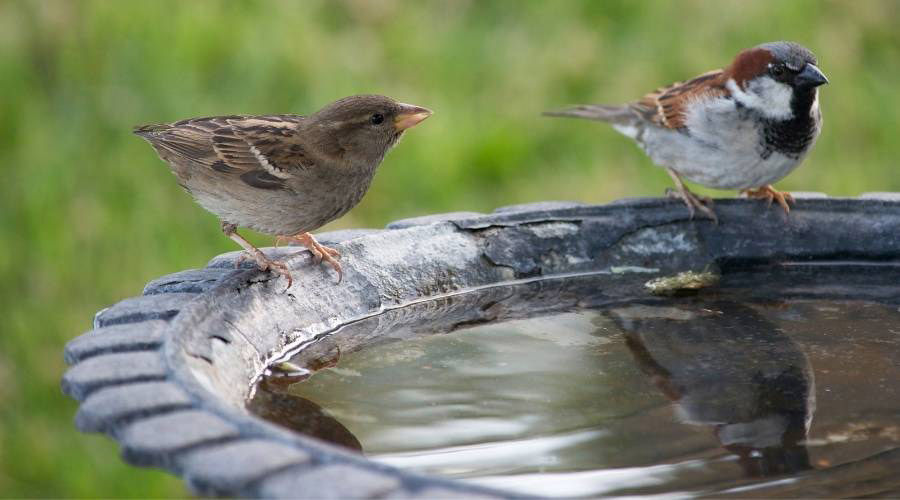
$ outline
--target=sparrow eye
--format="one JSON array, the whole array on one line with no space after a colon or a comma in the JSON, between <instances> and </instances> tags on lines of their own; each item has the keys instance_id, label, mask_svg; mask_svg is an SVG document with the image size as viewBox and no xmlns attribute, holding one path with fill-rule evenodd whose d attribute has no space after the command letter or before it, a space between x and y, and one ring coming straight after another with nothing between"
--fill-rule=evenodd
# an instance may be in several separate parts
<instances>
[{"instance_id":1,"label":"sparrow eye","mask_svg":"<svg viewBox=\"0 0 900 500\"><path fill-rule=\"evenodd\" d=\"M372 124L377 125L381 124L384 120L384 116L380 113L376 113L371 116L370 121Z\"/></svg>"},{"instance_id":2,"label":"sparrow eye","mask_svg":"<svg viewBox=\"0 0 900 500\"><path fill-rule=\"evenodd\" d=\"M785 69L784 65L780 64L775 64L777 65L772 65L770 70L773 75L777 77L783 75L785 71Z\"/></svg>"}]
</instances>

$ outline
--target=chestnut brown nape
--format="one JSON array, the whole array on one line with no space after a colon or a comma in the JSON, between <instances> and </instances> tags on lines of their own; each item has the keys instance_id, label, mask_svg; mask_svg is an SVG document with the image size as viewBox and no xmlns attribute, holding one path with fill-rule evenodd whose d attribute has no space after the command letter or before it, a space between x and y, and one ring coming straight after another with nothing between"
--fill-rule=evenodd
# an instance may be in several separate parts
<instances>
[{"instance_id":1,"label":"chestnut brown nape","mask_svg":"<svg viewBox=\"0 0 900 500\"><path fill-rule=\"evenodd\" d=\"M768 66L774 59L773 53L764 48L756 47L755 48L747 49L739 53L730 67L728 68L727 73L742 87L744 87L745 82L765 73Z\"/></svg>"},{"instance_id":2,"label":"chestnut brown nape","mask_svg":"<svg viewBox=\"0 0 900 500\"><path fill-rule=\"evenodd\" d=\"M766 72L770 63L783 63L793 68L801 68L807 64L817 65L816 56L808 49L796 43L780 41L762 44L740 52L736 57L728 70L729 75L741 86L747 81Z\"/></svg>"}]
</instances>

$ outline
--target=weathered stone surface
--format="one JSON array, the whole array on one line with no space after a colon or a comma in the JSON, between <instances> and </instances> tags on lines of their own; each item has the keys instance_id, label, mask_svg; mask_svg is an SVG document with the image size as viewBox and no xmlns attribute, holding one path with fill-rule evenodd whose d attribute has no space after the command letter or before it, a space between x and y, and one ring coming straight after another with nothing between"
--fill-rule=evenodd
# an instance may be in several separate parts
<instances>
[{"instance_id":1,"label":"weathered stone surface","mask_svg":"<svg viewBox=\"0 0 900 500\"><path fill-rule=\"evenodd\" d=\"M366 228L360 228L356 229L346 229L320 233L315 234L316 240L325 245L331 245L345 242L362 237L382 232L384 229Z\"/></svg>"},{"instance_id":2,"label":"weathered stone surface","mask_svg":"<svg viewBox=\"0 0 900 500\"><path fill-rule=\"evenodd\" d=\"M309 488L315 484L315 492L311 495L319 499L380 498L400 488L401 482L399 478L383 471L376 471L345 464L334 464L311 468L289 469L267 478L259 491L261 496L269 498L297 498L312 493Z\"/></svg>"},{"instance_id":3,"label":"weathered stone surface","mask_svg":"<svg viewBox=\"0 0 900 500\"><path fill-rule=\"evenodd\" d=\"M65 361L69 364L73 364L90 357L103 354L156 349L161 345L166 322L161 320L152 320L133 324L125 324L106 327L88 332L74 339L67 344L64 353Z\"/></svg>"},{"instance_id":4,"label":"weathered stone surface","mask_svg":"<svg viewBox=\"0 0 900 500\"><path fill-rule=\"evenodd\" d=\"M208 262L207 268L231 270L240 269L254 269L258 266L252 258L243 258L237 268L235 264L238 259L246 253L241 250L237 250L218 255ZM275 260L282 260L294 254L305 253L309 254L304 248L284 245L277 247L264 247L258 248L268 257Z\"/></svg>"},{"instance_id":5,"label":"weathered stone surface","mask_svg":"<svg viewBox=\"0 0 900 500\"><path fill-rule=\"evenodd\" d=\"M119 436L122 446L123 457L132 464L149 466L172 467L175 456L179 452L198 445L240 437L240 432L236 426L206 411L194 410L176 411L135 421L123 429Z\"/></svg>"},{"instance_id":6,"label":"weathered stone surface","mask_svg":"<svg viewBox=\"0 0 900 500\"><path fill-rule=\"evenodd\" d=\"M367 229L348 229L314 234L317 240L324 245L331 246L385 231L380 229ZM306 255L308 262L312 263L307 250L303 246L295 244L259 248L271 259L285 259L292 255ZM241 250L224 253L215 257L207 264L207 268L231 270L236 269L235 262L245 252ZM240 269L252 269L257 266L252 259L244 258L240 264Z\"/></svg>"},{"instance_id":7,"label":"weathered stone surface","mask_svg":"<svg viewBox=\"0 0 900 500\"><path fill-rule=\"evenodd\" d=\"M213 286L230 271L226 269L216 269L207 268L203 269L195 269L178 272L158 278L148 283L143 290L143 295L153 295L167 293L201 293Z\"/></svg>"},{"instance_id":8,"label":"weathered stone surface","mask_svg":"<svg viewBox=\"0 0 900 500\"><path fill-rule=\"evenodd\" d=\"M140 383L118 385L99 389L91 393L83 402L76 416L76 424L79 429L86 432L108 431L124 421L165 411L188 407L192 404L190 397L178 386L168 382L142 382Z\"/></svg>"},{"instance_id":9,"label":"weathered stone surface","mask_svg":"<svg viewBox=\"0 0 900 500\"><path fill-rule=\"evenodd\" d=\"M176 293L135 297L124 300L103 310L94 317L94 329L118 324L131 323L158 319L167 320L175 316L178 312L190 299L195 298L196 294Z\"/></svg>"},{"instance_id":10,"label":"weathered stone surface","mask_svg":"<svg viewBox=\"0 0 900 500\"><path fill-rule=\"evenodd\" d=\"M355 239L385 231L380 229L361 228L363 229L348 229L319 233L314 235L321 244L329 246L337 245ZM285 259L292 255L310 255L304 246L294 243L259 248L269 257L276 260ZM245 252L237 250L218 255L209 261L206 268L215 269L232 270L237 269L235 263ZM240 264L240 269L254 269L256 265L252 258L243 258Z\"/></svg>"},{"instance_id":11,"label":"weathered stone surface","mask_svg":"<svg viewBox=\"0 0 900 500\"><path fill-rule=\"evenodd\" d=\"M858 197L861 199L874 200L891 201L895 202L900 201L900 192L870 192L862 194Z\"/></svg>"},{"instance_id":12,"label":"weathered stone surface","mask_svg":"<svg viewBox=\"0 0 900 500\"><path fill-rule=\"evenodd\" d=\"M828 194L820 192L804 191L793 191L789 193L796 199L824 199L828 198Z\"/></svg>"},{"instance_id":13,"label":"weathered stone surface","mask_svg":"<svg viewBox=\"0 0 900 500\"><path fill-rule=\"evenodd\" d=\"M462 212L454 212L416 217L394 221L388 224L386 228L391 230L396 229L402 229L416 226L433 224L450 221L458 219L468 219L475 218L485 215L477 212Z\"/></svg>"},{"instance_id":14,"label":"weathered stone surface","mask_svg":"<svg viewBox=\"0 0 900 500\"><path fill-rule=\"evenodd\" d=\"M504 213L528 211L551 211L563 209L567 209L587 206L586 204L573 201L541 201L543 202L538 202L512 205L496 208L493 213Z\"/></svg>"},{"instance_id":15,"label":"weathered stone surface","mask_svg":"<svg viewBox=\"0 0 900 500\"><path fill-rule=\"evenodd\" d=\"M152 352L133 352L108 354L92 357L77 364L68 370L64 376L62 383L63 391L78 400L83 400L90 392L106 386L119 384L140 382L164 379L169 373L159 353Z\"/></svg>"},{"instance_id":16,"label":"weathered stone surface","mask_svg":"<svg viewBox=\"0 0 900 500\"><path fill-rule=\"evenodd\" d=\"M307 453L297 448L269 440L257 439L246 439L207 447L190 452L179 458L178 463L190 488L200 495L231 495L240 494L252 496L252 492L247 489L250 483L292 465L308 463L310 458Z\"/></svg>"}]
</instances>

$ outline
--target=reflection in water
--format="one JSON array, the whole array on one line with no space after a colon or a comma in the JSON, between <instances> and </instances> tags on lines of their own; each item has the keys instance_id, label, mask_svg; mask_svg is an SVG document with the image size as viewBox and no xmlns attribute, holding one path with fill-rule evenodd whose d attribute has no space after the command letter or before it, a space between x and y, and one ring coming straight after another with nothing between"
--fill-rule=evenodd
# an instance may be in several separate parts
<instances>
[{"instance_id":1,"label":"reflection in water","mask_svg":"<svg viewBox=\"0 0 900 500\"><path fill-rule=\"evenodd\" d=\"M609 311L626 335L626 344L641 369L664 395L673 402L679 420L687 424L709 426L722 446L737 456L747 477L761 477L797 472L811 468L805 443L815 404L812 371L808 360L797 344L775 326L747 307L731 301L682 303L674 306L652 306L636 305Z\"/></svg>"},{"instance_id":2,"label":"reflection in water","mask_svg":"<svg viewBox=\"0 0 900 500\"><path fill-rule=\"evenodd\" d=\"M900 372L900 316L896 305L823 299L784 302L780 307L761 306L739 294L716 293L714 299L676 298L626 302L599 291L590 281L566 280L565 284L542 283L526 289L494 289L392 311L348 325L341 333L313 342L291 359L287 374L274 368L250 405L252 411L286 427L355 449L382 463L541 496L651 495L660 493L698 495L772 484L811 484L807 478L853 470L855 484L834 478L820 495L888 491L877 485L900 442L897 420ZM792 474L791 482L754 479ZM305 378L307 370L315 375L291 386L292 377ZM855 485L874 478L865 491Z\"/></svg>"},{"instance_id":3,"label":"reflection in water","mask_svg":"<svg viewBox=\"0 0 900 500\"><path fill-rule=\"evenodd\" d=\"M253 399L247 403L247 409L260 417L288 429L357 451L362 451L362 446L358 439L342 424L336 419L331 416L317 404L305 398L287 393L276 392L260 386L255 393Z\"/></svg>"}]
</instances>

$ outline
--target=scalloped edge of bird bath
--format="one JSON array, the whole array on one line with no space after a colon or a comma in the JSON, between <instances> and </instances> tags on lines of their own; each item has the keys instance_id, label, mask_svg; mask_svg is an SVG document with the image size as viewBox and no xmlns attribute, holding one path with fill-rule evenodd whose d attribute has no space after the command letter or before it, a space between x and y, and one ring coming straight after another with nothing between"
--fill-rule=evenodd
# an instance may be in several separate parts
<instances>
[{"instance_id":1,"label":"scalloped edge of bird bath","mask_svg":"<svg viewBox=\"0 0 900 500\"><path fill-rule=\"evenodd\" d=\"M869 193L853 199L801 193L789 216L756 200L724 199L715 201L720 223L691 218L682 204L666 199L629 199L593 206L570 202L544 202L500 208L490 214L458 212L395 221L382 230L348 230L319 234L319 240L341 249L345 277L339 286L329 267L314 265L306 251L290 259L295 285L285 294L285 279L247 267L234 269L237 252L219 255L203 269L187 270L150 281L140 297L128 298L96 314L93 329L68 343L64 357L71 366L61 382L64 392L81 402L75 420L80 431L106 433L120 443L123 458L133 465L161 467L182 478L196 494L253 497L359 498L510 498L522 495L396 469L267 422L247 412L244 405L256 377L274 360L282 359L296 347L330 333L349 323L409 304L492 286L592 273L609 277L610 293L635 294L646 280L683 271L763 262L849 260L900 261L900 193ZM776 484L761 483L751 493L782 492ZM297 248L266 249L270 255L297 252Z\"/></svg>"}]
</instances>

